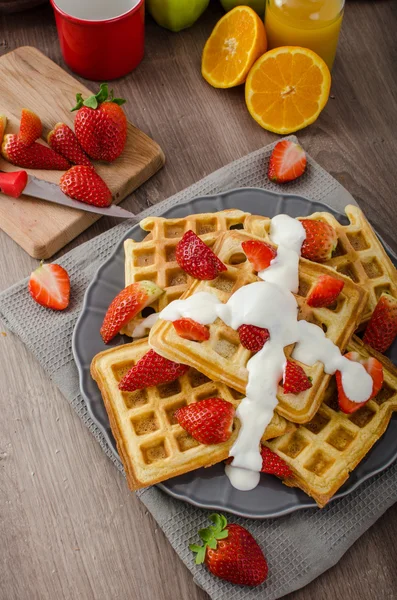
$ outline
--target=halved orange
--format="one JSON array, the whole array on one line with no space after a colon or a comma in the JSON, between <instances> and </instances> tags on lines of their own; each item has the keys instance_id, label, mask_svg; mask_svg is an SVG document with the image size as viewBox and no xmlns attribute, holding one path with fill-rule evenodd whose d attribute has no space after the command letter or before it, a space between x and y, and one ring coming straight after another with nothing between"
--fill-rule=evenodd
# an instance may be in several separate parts
<instances>
[{"instance_id":1,"label":"halved orange","mask_svg":"<svg viewBox=\"0 0 397 600\"><path fill-rule=\"evenodd\" d=\"M315 121L326 104L329 96L331 81L330 72L325 62L314 52L305 48L286 46L271 50L259 58L250 71L246 81L245 94L246 104L251 115L264 129L280 134L288 134L303 128Z\"/></svg>"},{"instance_id":2,"label":"halved orange","mask_svg":"<svg viewBox=\"0 0 397 600\"><path fill-rule=\"evenodd\" d=\"M254 10L247 6L238 6L226 14L219 20L207 41L204 48L202 58L202 75L208 83L217 88L230 88L244 83L250 69L254 63L267 49L267 39L264 24Z\"/></svg>"}]
</instances>

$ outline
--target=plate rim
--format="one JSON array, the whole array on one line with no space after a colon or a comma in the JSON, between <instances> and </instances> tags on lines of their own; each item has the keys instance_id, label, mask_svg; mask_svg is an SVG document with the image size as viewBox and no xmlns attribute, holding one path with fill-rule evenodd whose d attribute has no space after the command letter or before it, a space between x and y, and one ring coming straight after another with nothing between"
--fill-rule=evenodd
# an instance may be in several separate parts
<instances>
[{"instance_id":1,"label":"plate rim","mask_svg":"<svg viewBox=\"0 0 397 600\"><path fill-rule=\"evenodd\" d=\"M97 419L91 408L91 402L86 393L84 383L84 365L80 358L77 342L78 330L86 310L91 289L97 284L103 269L116 257L127 238L132 237L132 232L140 228L140 215L138 214L139 221L135 223L124 233L107 258L97 268L84 294L83 303L72 334L72 353L78 371L79 381L79 389L84 399L87 411L109 446L113 457L122 463L107 430ZM251 514L213 502L207 504L191 498L184 493L171 490L163 481L155 485L172 498L186 502L198 508L209 510L216 510L225 511L240 517L261 520L281 517L297 511L312 508L319 508L315 501L308 496L307 502L302 502L266 515ZM310 199L300 194L277 192L263 188L253 186L249 187L234 188L217 193L192 197L163 210L164 214L173 208L184 206L200 200L209 200L232 194L237 192L241 193L253 191L268 194L277 198L296 198L306 202L320 204L324 209L345 219L346 215L322 201ZM390 459L376 469L364 475L346 490L337 492L331 499L327 506L339 499L351 494L366 481L382 472L397 460L397 446L396 451ZM374 228L375 233L385 249L397 260L396 254ZM160 213L153 216L160 217L164 216L160 208ZM151 208L155 210L156 204Z\"/></svg>"}]
</instances>

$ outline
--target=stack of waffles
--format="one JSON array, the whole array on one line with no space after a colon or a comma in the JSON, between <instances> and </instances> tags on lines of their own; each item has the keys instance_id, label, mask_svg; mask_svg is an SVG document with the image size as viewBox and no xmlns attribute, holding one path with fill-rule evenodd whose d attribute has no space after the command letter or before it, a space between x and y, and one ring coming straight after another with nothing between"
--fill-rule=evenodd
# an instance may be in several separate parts
<instances>
[{"instance_id":1,"label":"stack of waffles","mask_svg":"<svg viewBox=\"0 0 397 600\"><path fill-rule=\"evenodd\" d=\"M209 326L210 338L200 343L179 338L171 322L160 319L151 329L145 320L149 313L159 312L174 300L189 297L201 291L211 292L224 304L240 287L259 280L242 249L242 242L252 239L268 240L270 219L235 210L229 210L177 219L150 217L143 220L140 227L149 234L142 242L125 241L125 285L145 280L154 282L165 291L156 302L134 318L122 331L127 335L151 336L101 352L93 359L91 371L100 388L130 487L135 490L204 466L210 466L227 458L239 432L240 424L236 417L231 438L222 444L205 445L192 438L176 421L174 414L178 408L212 397L220 397L237 406L245 394L248 377L247 364L253 354L241 345L238 333L218 318ZM350 223L341 226L330 213L317 213L308 218L326 221L336 230L339 243L331 259L322 265L301 258L299 266L299 290L295 296L299 309L299 318L320 325L326 336L342 351L356 351L364 359L374 355L383 364L384 382L379 394L350 416L339 410L334 376L325 373L322 363L318 362L311 367L301 365L312 381L312 388L298 394L285 393L280 385L278 392L278 404L272 420L264 432L261 442L281 457L288 465L292 474L283 482L290 486L298 486L323 506L328 502L384 432L397 405L397 369L384 357L367 346L355 335L368 321L382 292L387 291L397 299L397 273L361 210L349 205L345 210ZM176 381L132 392L120 391L118 384L122 377L149 350L149 342L152 349L169 359L189 366L190 370ZM176 262L175 252L178 242L187 230L193 230L214 252L228 269L211 281L199 281L188 275ZM310 308L305 300L318 277L328 274L343 280L344 287L336 302L325 308ZM292 354L293 345L285 348L286 357Z\"/></svg>"}]
</instances>

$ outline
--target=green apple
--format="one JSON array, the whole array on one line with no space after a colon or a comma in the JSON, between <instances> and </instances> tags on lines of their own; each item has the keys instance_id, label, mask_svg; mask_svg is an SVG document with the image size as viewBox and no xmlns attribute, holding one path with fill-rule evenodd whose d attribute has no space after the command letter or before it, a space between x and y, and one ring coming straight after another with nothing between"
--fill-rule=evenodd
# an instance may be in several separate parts
<instances>
[{"instance_id":1,"label":"green apple","mask_svg":"<svg viewBox=\"0 0 397 600\"><path fill-rule=\"evenodd\" d=\"M245 5L250 7L257 12L258 15L262 18L264 17L266 0L220 0L222 5L226 12L229 11L237 6Z\"/></svg>"},{"instance_id":2,"label":"green apple","mask_svg":"<svg viewBox=\"0 0 397 600\"><path fill-rule=\"evenodd\" d=\"M176 32L189 27L198 19L208 6L210 0L146 0L146 6L148 11L159 25L172 31Z\"/></svg>"}]
</instances>

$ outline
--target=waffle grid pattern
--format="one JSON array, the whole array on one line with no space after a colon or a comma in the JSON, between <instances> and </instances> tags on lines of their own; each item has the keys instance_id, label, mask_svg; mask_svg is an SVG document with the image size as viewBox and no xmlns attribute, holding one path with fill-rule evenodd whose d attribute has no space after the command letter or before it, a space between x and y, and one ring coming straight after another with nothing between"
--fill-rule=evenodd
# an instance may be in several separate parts
<instances>
[{"instance_id":1,"label":"waffle grid pattern","mask_svg":"<svg viewBox=\"0 0 397 600\"><path fill-rule=\"evenodd\" d=\"M384 357L365 346L359 338L353 337L348 346L348 351L356 351L364 358L374 354L384 365L384 384L378 395L350 416L338 410L337 390L334 377L326 390L324 402L314 417L310 422L300 426L293 432L266 443L266 445L279 454L289 465L295 476L286 484L298 486L313 497L320 506L324 506L349 476L350 471L361 461L372 446L382 435L388 424L393 411L397 411L397 369Z\"/></svg>"},{"instance_id":2,"label":"waffle grid pattern","mask_svg":"<svg viewBox=\"0 0 397 600\"><path fill-rule=\"evenodd\" d=\"M123 392L118 389L118 383L126 373L149 349L146 339L137 342L108 350L96 356L93 361L91 371L101 390L109 416L113 432L126 469L128 481L131 488L136 489L203 466L209 466L227 458L231 446L237 434L239 426L237 418L232 436L226 443L208 446L200 444L181 428L175 419L174 414L177 409L183 406L212 397L221 397L237 407L242 395L221 383L215 383L202 374L193 369L174 382L131 392ZM264 435L263 440L285 433L295 427L276 414Z\"/></svg>"},{"instance_id":3,"label":"waffle grid pattern","mask_svg":"<svg viewBox=\"0 0 397 600\"><path fill-rule=\"evenodd\" d=\"M141 228L149 233L143 242L135 242L131 239L126 240L124 244L125 256L125 285L144 280L150 280L166 291L150 308L143 311L123 329L122 333L131 336L134 329L150 312L159 312L172 301L179 298L193 283L194 279L181 269L175 258L176 246L186 231L192 230L211 248L221 232L238 227L243 227L247 214L239 210L227 210L214 213L207 213L192 215L182 219L167 219L160 217L148 217L140 222Z\"/></svg>"},{"instance_id":4,"label":"waffle grid pattern","mask_svg":"<svg viewBox=\"0 0 397 600\"><path fill-rule=\"evenodd\" d=\"M201 371L214 380L219 380L243 393L248 379L246 365L252 354L239 343L239 334L218 319L210 327L210 339L199 344L181 339L175 332L172 323L159 321L152 329L150 337L150 344L161 353L174 361L188 364ZM309 308L305 302L305 297L318 276L324 272L329 273L329 268L301 259L300 272L300 289L296 297L299 307L299 318L312 322L322 327L328 338L338 345L343 351L355 329L366 301L365 292L345 277L345 287L334 306L318 309ZM219 299L225 303L235 291L244 285L258 280L244 254L241 247L242 241L252 238L245 233L236 231L225 233L217 242L215 248L217 255L229 269L212 281L195 281L185 296L190 296L201 291L209 291L216 294ZM277 412L294 423L301 423L309 421L318 409L330 377L324 373L322 364L317 363L312 367L302 365L305 371L312 379L313 387L299 395L286 394L279 388ZM287 357L293 352L291 347L286 350Z\"/></svg>"}]
</instances>

